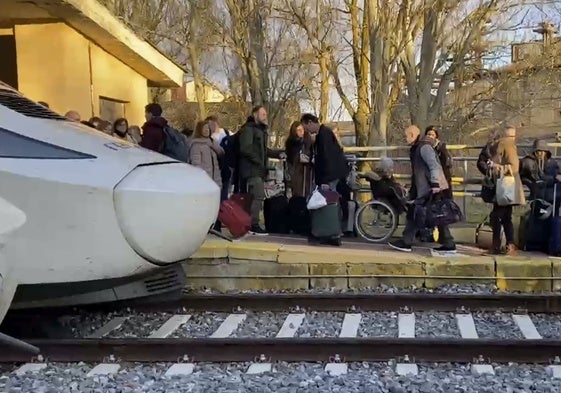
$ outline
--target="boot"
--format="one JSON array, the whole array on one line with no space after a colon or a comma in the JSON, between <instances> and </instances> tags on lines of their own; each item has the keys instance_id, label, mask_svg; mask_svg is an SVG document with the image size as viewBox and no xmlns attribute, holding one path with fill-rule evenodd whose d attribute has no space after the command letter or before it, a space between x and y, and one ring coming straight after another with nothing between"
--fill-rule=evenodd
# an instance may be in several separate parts
<instances>
[{"instance_id":1,"label":"boot","mask_svg":"<svg viewBox=\"0 0 561 393\"><path fill-rule=\"evenodd\" d=\"M518 248L512 243L508 244L507 243L505 254L506 256L513 257L518 255Z\"/></svg>"},{"instance_id":2,"label":"boot","mask_svg":"<svg viewBox=\"0 0 561 393\"><path fill-rule=\"evenodd\" d=\"M501 244L500 240L498 241L493 240L492 247L485 253L488 255L500 255L501 253L501 252L500 248Z\"/></svg>"}]
</instances>

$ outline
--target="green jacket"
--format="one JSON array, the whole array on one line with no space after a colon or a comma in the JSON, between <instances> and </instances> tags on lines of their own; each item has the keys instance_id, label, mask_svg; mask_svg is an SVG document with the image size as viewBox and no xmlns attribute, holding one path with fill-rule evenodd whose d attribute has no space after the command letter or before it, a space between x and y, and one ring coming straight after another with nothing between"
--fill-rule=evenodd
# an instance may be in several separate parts
<instances>
[{"instance_id":1,"label":"green jacket","mask_svg":"<svg viewBox=\"0 0 561 393\"><path fill-rule=\"evenodd\" d=\"M257 124L251 116L246 123L242 127L239 132L239 151L240 155L239 160L239 174L242 179L247 179L253 177L258 177L265 178L267 171L269 157L274 157L278 155L267 147L268 141L268 132L267 125Z\"/></svg>"}]
</instances>

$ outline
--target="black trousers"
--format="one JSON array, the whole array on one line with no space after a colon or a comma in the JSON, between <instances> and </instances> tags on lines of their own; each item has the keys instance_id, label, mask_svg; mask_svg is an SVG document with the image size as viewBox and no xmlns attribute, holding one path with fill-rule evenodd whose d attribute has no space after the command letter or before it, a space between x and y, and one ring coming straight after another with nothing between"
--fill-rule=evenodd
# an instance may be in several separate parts
<instances>
[{"instance_id":1,"label":"black trousers","mask_svg":"<svg viewBox=\"0 0 561 393\"><path fill-rule=\"evenodd\" d=\"M514 229L512 221L512 205L508 206L500 206L495 203L493 206L493 209L490 214L490 222L493 233L493 245L500 245L501 226L504 230L507 245L514 243Z\"/></svg>"}]
</instances>

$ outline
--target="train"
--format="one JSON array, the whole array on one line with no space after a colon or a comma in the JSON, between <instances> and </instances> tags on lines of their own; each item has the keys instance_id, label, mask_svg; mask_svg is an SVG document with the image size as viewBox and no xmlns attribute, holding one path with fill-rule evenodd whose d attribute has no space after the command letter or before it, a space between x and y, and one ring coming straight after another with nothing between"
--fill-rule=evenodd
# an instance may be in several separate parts
<instances>
[{"instance_id":1,"label":"train","mask_svg":"<svg viewBox=\"0 0 561 393\"><path fill-rule=\"evenodd\" d=\"M72 121L29 99L0 81L0 323L8 310L88 304L130 299L179 291L186 281L180 262L189 258L201 245L217 217L220 200L220 189L203 170L103 133L82 124Z\"/></svg>"}]
</instances>

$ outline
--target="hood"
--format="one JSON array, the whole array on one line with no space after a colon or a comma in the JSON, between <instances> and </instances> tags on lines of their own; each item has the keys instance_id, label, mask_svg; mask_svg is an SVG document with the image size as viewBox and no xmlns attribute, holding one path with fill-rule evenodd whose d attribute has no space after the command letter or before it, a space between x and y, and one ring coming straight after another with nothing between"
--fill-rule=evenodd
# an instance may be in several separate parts
<instances>
[{"instance_id":1,"label":"hood","mask_svg":"<svg viewBox=\"0 0 561 393\"><path fill-rule=\"evenodd\" d=\"M537 151L545 151L546 153L547 158L550 158L552 154L545 140L537 139L533 141L533 147L532 151L535 153Z\"/></svg>"},{"instance_id":2,"label":"hood","mask_svg":"<svg viewBox=\"0 0 561 393\"><path fill-rule=\"evenodd\" d=\"M162 117L158 116L159 117L154 117L148 121L147 121L143 127L148 126L155 126L160 128L164 128L168 123L166 119Z\"/></svg>"}]
</instances>

